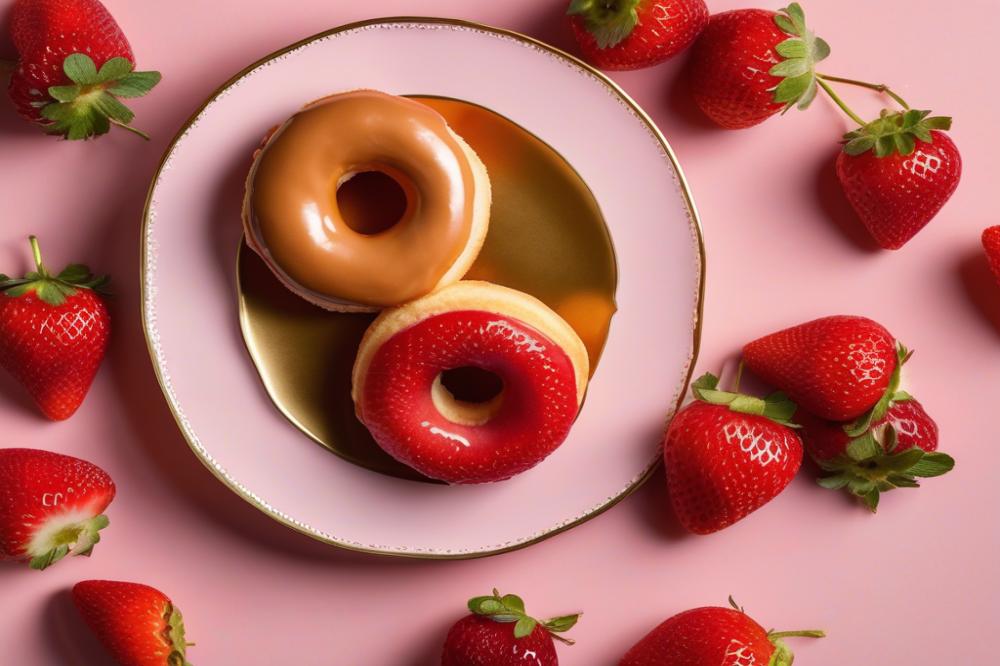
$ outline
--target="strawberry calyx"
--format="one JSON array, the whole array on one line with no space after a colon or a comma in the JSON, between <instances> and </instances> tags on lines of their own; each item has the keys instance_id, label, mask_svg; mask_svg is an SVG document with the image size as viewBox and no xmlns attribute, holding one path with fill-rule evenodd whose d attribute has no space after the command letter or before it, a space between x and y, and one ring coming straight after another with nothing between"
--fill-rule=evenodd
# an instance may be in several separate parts
<instances>
[{"instance_id":1,"label":"strawberry calyx","mask_svg":"<svg viewBox=\"0 0 1000 666\"><path fill-rule=\"evenodd\" d=\"M575 641L560 635L573 627L577 622L581 613L574 614L552 618L544 621L540 621L526 614L524 602L519 596L513 594L501 595L495 587L491 595L474 597L468 601L468 607L471 612L476 615L487 617L494 621L504 623L514 623L514 635L516 640L531 635L539 624L546 629L553 638L571 646Z\"/></svg>"},{"instance_id":2,"label":"strawberry calyx","mask_svg":"<svg viewBox=\"0 0 1000 666\"><path fill-rule=\"evenodd\" d=\"M877 511L881 493L898 488L919 488L918 478L929 478L943 475L953 469L956 461L946 453L925 451L917 446L899 451L897 430L890 424L882 424L869 429L848 443L844 455L819 463L823 470L832 473L817 480L820 486L833 490L844 489L856 497L873 513Z\"/></svg>"},{"instance_id":3,"label":"strawberry calyx","mask_svg":"<svg viewBox=\"0 0 1000 666\"><path fill-rule=\"evenodd\" d=\"M719 378L711 373L705 373L692 384L692 392L697 400L711 404L728 406L731 411L747 414L763 416L779 424L790 427L800 427L791 420L797 408L796 404L789 399L787 395L780 391L774 392L762 399L757 397L736 392L718 390Z\"/></svg>"},{"instance_id":4,"label":"strawberry calyx","mask_svg":"<svg viewBox=\"0 0 1000 666\"><path fill-rule=\"evenodd\" d=\"M770 630L765 634L775 649L768 662L768 666L792 666L794 659L794 655L784 642L784 638L798 637L821 638L827 636L823 630L816 630L778 631ZM746 615L746 610L739 605L730 594L728 599L729 605L735 610Z\"/></svg>"},{"instance_id":5,"label":"strawberry calyx","mask_svg":"<svg viewBox=\"0 0 1000 666\"><path fill-rule=\"evenodd\" d=\"M181 611L171 603L167 603L164 614L165 627L162 638L170 647L171 651L167 658L167 666L191 666L186 657L186 648L194 644L186 642L185 630Z\"/></svg>"},{"instance_id":6,"label":"strawberry calyx","mask_svg":"<svg viewBox=\"0 0 1000 666\"><path fill-rule=\"evenodd\" d=\"M795 2L776 13L774 20L777 26L790 37L776 45L775 49L782 60L769 69L769 74L783 80L773 89L774 101L785 105L783 112L794 106L800 109L806 109L816 96L819 84L815 66L830 55L831 49L827 42L813 33L807 26L804 11L799 3Z\"/></svg>"},{"instance_id":7,"label":"strawberry calyx","mask_svg":"<svg viewBox=\"0 0 1000 666\"><path fill-rule=\"evenodd\" d=\"M99 290L110 282L108 276L95 276L86 265L78 264L70 264L57 274L50 273L43 264L38 240L34 235L29 237L36 270L27 273L23 278L11 278L0 273L0 292L9 297L19 297L32 292L42 301L53 306L59 306L65 303L66 299L75 295L79 289Z\"/></svg>"},{"instance_id":8,"label":"strawberry calyx","mask_svg":"<svg viewBox=\"0 0 1000 666\"><path fill-rule=\"evenodd\" d=\"M880 159L897 153L906 157L914 152L917 140L928 143L933 143L933 130L949 130L952 125L952 118L944 116L931 116L931 111L927 110L908 109L896 112L884 108L878 118L844 135L843 140L845 154L856 156L871 151Z\"/></svg>"},{"instance_id":9,"label":"strawberry calyx","mask_svg":"<svg viewBox=\"0 0 1000 666\"><path fill-rule=\"evenodd\" d=\"M581 17L587 30L594 38L599 48L604 49L614 47L626 39L639 23L638 8L643 0L572 0L567 10L567 15Z\"/></svg>"},{"instance_id":10,"label":"strawberry calyx","mask_svg":"<svg viewBox=\"0 0 1000 666\"><path fill-rule=\"evenodd\" d=\"M29 565L32 569L43 570L69 555L90 556L94 547L100 540L100 531L109 525L109 519L102 514L86 520L64 523L57 518L50 520L32 540L28 547Z\"/></svg>"},{"instance_id":11,"label":"strawberry calyx","mask_svg":"<svg viewBox=\"0 0 1000 666\"><path fill-rule=\"evenodd\" d=\"M843 426L844 431L852 438L858 437L871 430L873 424L881 421L895 402L900 402L912 399L910 394L900 389L902 368L912 357L913 351L908 349L900 342L896 340L896 364L889 381L887 388L877 403L854 421Z\"/></svg>"},{"instance_id":12,"label":"strawberry calyx","mask_svg":"<svg viewBox=\"0 0 1000 666\"><path fill-rule=\"evenodd\" d=\"M157 71L134 71L134 64L126 58L116 57L105 62L99 69L88 55L81 53L73 53L65 58L62 69L71 82L67 85L51 86L47 91L53 101L41 103L40 114L46 121L46 132L72 140L82 140L105 134L115 125L134 133L148 140L148 135L130 125L135 115L120 99L142 97L159 83L162 77Z\"/></svg>"}]
</instances>

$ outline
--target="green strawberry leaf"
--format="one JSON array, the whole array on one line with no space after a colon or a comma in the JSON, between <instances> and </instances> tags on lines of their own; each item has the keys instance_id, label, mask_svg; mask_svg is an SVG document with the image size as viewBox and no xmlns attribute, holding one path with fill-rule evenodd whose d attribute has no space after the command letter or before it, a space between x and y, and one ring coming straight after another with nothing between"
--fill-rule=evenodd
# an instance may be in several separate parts
<instances>
[{"instance_id":1,"label":"green strawberry leaf","mask_svg":"<svg viewBox=\"0 0 1000 666\"><path fill-rule=\"evenodd\" d=\"M569 630L577 624L581 614L577 613L572 615L560 616L549 619L542 624L551 632L561 633Z\"/></svg>"},{"instance_id":2,"label":"green strawberry leaf","mask_svg":"<svg viewBox=\"0 0 1000 666\"><path fill-rule=\"evenodd\" d=\"M615 47L627 38L639 23L638 9L643 0L617 0L613 3L606 0L572 0L567 10L568 15L581 17L586 29L594 38L599 48L604 49Z\"/></svg>"},{"instance_id":3,"label":"green strawberry leaf","mask_svg":"<svg viewBox=\"0 0 1000 666\"><path fill-rule=\"evenodd\" d=\"M917 141L933 143L932 130L947 130L951 128L952 118L939 116L929 117L930 111L910 109L899 113L884 109L878 118L844 135L842 139L844 152L852 156L857 156L872 150L876 156L881 158L896 154L906 156L912 154L916 149Z\"/></svg>"},{"instance_id":4,"label":"green strawberry leaf","mask_svg":"<svg viewBox=\"0 0 1000 666\"><path fill-rule=\"evenodd\" d=\"M772 393L764 399L745 394L718 390L718 377L710 373L706 373L691 384L692 392L697 400L711 404L728 406L731 411L746 414L764 416L777 423L791 427L800 427L790 422L798 406L782 392Z\"/></svg>"},{"instance_id":5,"label":"green strawberry leaf","mask_svg":"<svg viewBox=\"0 0 1000 666\"><path fill-rule=\"evenodd\" d=\"M775 15L775 23L789 37L775 46L775 50L782 59L769 69L769 74L782 79L773 90L774 102L784 104L784 113L794 106L800 109L807 109L817 94L816 65L829 56L831 51L828 43L814 34L807 26L804 11L798 3L793 3Z\"/></svg>"},{"instance_id":6,"label":"green strawberry leaf","mask_svg":"<svg viewBox=\"0 0 1000 666\"><path fill-rule=\"evenodd\" d=\"M940 476L950 471L954 468L955 462L953 458L946 454L938 452L928 452L919 460L908 469L907 473L913 476L925 478Z\"/></svg>"},{"instance_id":7,"label":"green strawberry leaf","mask_svg":"<svg viewBox=\"0 0 1000 666\"><path fill-rule=\"evenodd\" d=\"M523 638L529 636L535 629L537 625L537 621L530 617L526 616L522 616L516 621L514 628L514 634L515 638Z\"/></svg>"},{"instance_id":8,"label":"green strawberry leaf","mask_svg":"<svg viewBox=\"0 0 1000 666\"><path fill-rule=\"evenodd\" d=\"M817 479L817 483L822 487L832 490L839 490L847 487L849 481L849 477L842 473L823 477Z\"/></svg>"},{"instance_id":9,"label":"green strawberry leaf","mask_svg":"<svg viewBox=\"0 0 1000 666\"><path fill-rule=\"evenodd\" d=\"M111 58L98 69L89 55L75 52L64 59L63 68L72 85L51 86L47 92L53 101L42 106L40 113L46 124L46 132L72 140L80 140L99 136L108 132L113 124L149 139L144 133L130 126L135 114L117 98L129 98L142 96L151 90L162 78L158 72L135 72L133 63L122 57Z\"/></svg>"},{"instance_id":10,"label":"green strawberry leaf","mask_svg":"<svg viewBox=\"0 0 1000 666\"><path fill-rule=\"evenodd\" d=\"M506 609L522 613L525 613L525 606L523 600L515 594L507 594L502 597L501 602Z\"/></svg>"},{"instance_id":11,"label":"green strawberry leaf","mask_svg":"<svg viewBox=\"0 0 1000 666\"><path fill-rule=\"evenodd\" d=\"M853 461L858 462L870 460L884 455L884 451L881 445L875 437L873 431L869 430L860 436L850 441L846 448L846 454Z\"/></svg>"},{"instance_id":12,"label":"green strawberry leaf","mask_svg":"<svg viewBox=\"0 0 1000 666\"><path fill-rule=\"evenodd\" d=\"M64 60L63 65L64 72L71 81L82 86L90 85L100 81L97 68L93 60L88 56L82 53L75 53L70 55Z\"/></svg>"}]
</instances>

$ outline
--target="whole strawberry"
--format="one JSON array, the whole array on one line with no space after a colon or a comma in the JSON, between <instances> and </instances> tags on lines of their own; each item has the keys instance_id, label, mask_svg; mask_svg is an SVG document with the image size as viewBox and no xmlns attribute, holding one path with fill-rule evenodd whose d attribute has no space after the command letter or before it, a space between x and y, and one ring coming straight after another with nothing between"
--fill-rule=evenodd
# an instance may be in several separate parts
<instances>
[{"instance_id":1,"label":"whole strawberry","mask_svg":"<svg viewBox=\"0 0 1000 666\"><path fill-rule=\"evenodd\" d=\"M777 13L760 9L738 9L713 15L693 48L688 72L693 98L702 111L713 121L724 128L739 129L757 125L778 112L796 106L801 109L807 108L816 95L818 83L814 66L830 54L829 45L810 31L806 24L804 12L797 2Z\"/></svg>"},{"instance_id":2,"label":"whole strawberry","mask_svg":"<svg viewBox=\"0 0 1000 666\"><path fill-rule=\"evenodd\" d=\"M42 125L46 132L69 139L86 139L107 133L113 124L148 138L144 133L130 126L134 115L119 99L144 96L161 80L159 72L134 72L135 59L129 43L118 24L99 0L15 0L9 31L20 57L9 83L9 94L19 113L28 120Z\"/></svg>"},{"instance_id":3,"label":"whole strawberry","mask_svg":"<svg viewBox=\"0 0 1000 666\"><path fill-rule=\"evenodd\" d=\"M43 265L37 239L32 236L31 241L36 267L23 278L15 279L0 274L0 365L13 375L27 390L46 417L53 420L64 420L73 415L83 401L105 354L110 330L110 317L102 298L94 291L107 283L107 278L94 276L86 266L73 263L54 276Z\"/></svg>"},{"instance_id":4,"label":"whole strawberry","mask_svg":"<svg viewBox=\"0 0 1000 666\"><path fill-rule=\"evenodd\" d=\"M782 639L793 637L824 637L824 632L816 630L781 632L767 631L750 617L730 599L731 608L717 607L702 607L683 612L668 619L656 627L627 652L618 666L791 666L794 656Z\"/></svg>"},{"instance_id":5,"label":"whole strawberry","mask_svg":"<svg viewBox=\"0 0 1000 666\"><path fill-rule=\"evenodd\" d=\"M110 523L103 513L115 496L115 486L109 475L95 465L80 459L46 451L18 448L0 449L0 560L28 560L33 569L44 569L67 555L90 555L95 544L100 540L99 531Z\"/></svg>"},{"instance_id":6,"label":"whole strawberry","mask_svg":"<svg viewBox=\"0 0 1000 666\"><path fill-rule=\"evenodd\" d=\"M871 425L858 433L851 425L826 421L804 412L797 413L795 419L802 427L801 434L807 450L813 459L829 474L819 480L820 485L835 490L843 489L857 497L873 512L878 508L880 493L897 488L919 488L916 478L941 476L954 468L954 459L938 451L938 426L918 401L904 392L897 392L884 412L877 412Z\"/></svg>"},{"instance_id":7,"label":"whole strawberry","mask_svg":"<svg viewBox=\"0 0 1000 666\"><path fill-rule=\"evenodd\" d=\"M982 243L991 269L999 282L1000 280L1000 225L986 228L982 235Z\"/></svg>"},{"instance_id":8,"label":"whole strawberry","mask_svg":"<svg viewBox=\"0 0 1000 666\"><path fill-rule=\"evenodd\" d=\"M706 534L720 530L740 520L770 501L786 487L799 469L803 453L801 442L787 422L797 407L782 394L776 393L765 399L717 390L717 377L706 373L691 386L697 401L686 406L674 416L665 435L664 458L669 494L675 512L682 525L693 533Z\"/></svg>"},{"instance_id":9,"label":"whole strawberry","mask_svg":"<svg viewBox=\"0 0 1000 666\"><path fill-rule=\"evenodd\" d=\"M930 117L930 111L910 110L894 113L884 110L881 117L846 135L843 151L838 155L836 167L838 178L848 200L879 246L885 249L898 250L923 228L941 209L957 188L961 174L961 156L955 144L943 130L951 128L951 119L946 117Z\"/></svg>"},{"instance_id":10,"label":"whole strawberry","mask_svg":"<svg viewBox=\"0 0 1000 666\"><path fill-rule=\"evenodd\" d=\"M709 13L704 0L571 0L567 11L572 29L585 59L600 68L607 70L629 70L651 66L667 60L690 46L708 22Z\"/></svg>"},{"instance_id":11,"label":"whole strawberry","mask_svg":"<svg viewBox=\"0 0 1000 666\"><path fill-rule=\"evenodd\" d=\"M574 642L558 635L574 627L580 614L557 617L541 622L527 615L521 598L511 594L501 596L495 588L492 595L471 598L467 604L471 614L458 621L449 631L443 649L442 666L522 666L529 663L533 666L557 666L558 660L553 638L570 645Z\"/></svg>"},{"instance_id":12,"label":"whole strawberry","mask_svg":"<svg viewBox=\"0 0 1000 666\"><path fill-rule=\"evenodd\" d=\"M186 649L190 644L186 642L182 615L179 609L159 590L143 584L98 580L85 580L73 586L72 595L74 603L87 624L114 658L123 666L191 666L186 659Z\"/></svg>"},{"instance_id":13,"label":"whole strawberry","mask_svg":"<svg viewBox=\"0 0 1000 666\"><path fill-rule=\"evenodd\" d=\"M802 409L827 420L846 421L868 415L880 400L888 400L898 387L900 367L909 355L883 326L867 318L856 316L831 316L811 321L765 336L746 345L743 350L743 359L747 366L762 379L787 393Z\"/></svg>"}]
</instances>

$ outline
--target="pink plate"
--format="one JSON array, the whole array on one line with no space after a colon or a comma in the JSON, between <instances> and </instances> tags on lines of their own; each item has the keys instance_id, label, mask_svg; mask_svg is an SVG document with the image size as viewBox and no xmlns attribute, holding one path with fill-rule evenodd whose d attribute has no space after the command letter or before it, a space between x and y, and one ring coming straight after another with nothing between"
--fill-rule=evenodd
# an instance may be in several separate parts
<instances>
[{"instance_id":1,"label":"pink plate","mask_svg":"<svg viewBox=\"0 0 1000 666\"><path fill-rule=\"evenodd\" d=\"M442 19L384 19L341 27L292 46L251 66L214 94L174 140L150 189L143 242L144 327L163 392L190 447L212 472L243 498L278 521L331 544L362 551L418 557L455 558L481 556L525 546L595 516L637 487L657 464L662 427L686 389L699 338L704 259L696 213L675 156L649 118L612 82L576 59L526 37L484 26ZM618 311L584 408L566 443L537 468L499 484L453 487L396 479L352 465L314 443L288 422L269 399L242 342L233 272L240 240L240 189L253 149L264 133L306 102L334 92L359 88L458 98L485 106L525 127L560 152L591 187L610 229L619 264Z\"/></svg>"}]
</instances>

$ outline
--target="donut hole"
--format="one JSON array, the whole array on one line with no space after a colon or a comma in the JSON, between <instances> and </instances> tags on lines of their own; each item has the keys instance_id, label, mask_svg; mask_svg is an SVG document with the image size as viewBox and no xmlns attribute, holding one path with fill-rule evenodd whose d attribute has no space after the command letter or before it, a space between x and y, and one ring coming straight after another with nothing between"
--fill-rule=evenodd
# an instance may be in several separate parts
<instances>
[{"instance_id":1,"label":"donut hole","mask_svg":"<svg viewBox=\"0 0 1000 666\"><path fill-rule=\"evenodd\" d=\"M341 218L348 227L359 234L372 235L386 231L401 221L408 208L408 197L405 189L394 177L380 170L362 170L345 175L337 185L336 199Z\"/></svg>"},{"instance_id":2,"label":"donut hole","mask_svg":"<svg viewBox=\"0 0 1000 666\"><path fill-rule=\"evenodd\" d=\"M445 418L456 424L473 426L485 424L498 412L503 399L504 385L502 378L497 374L486 369L474 366L463 366L442 371L435 379L432 389L432 398L435 406Z\"/></svg>"}]
</instances>

